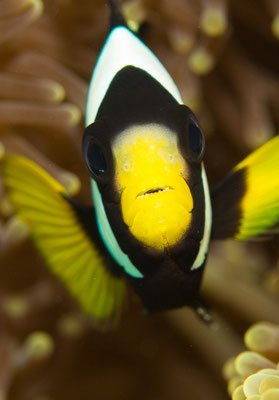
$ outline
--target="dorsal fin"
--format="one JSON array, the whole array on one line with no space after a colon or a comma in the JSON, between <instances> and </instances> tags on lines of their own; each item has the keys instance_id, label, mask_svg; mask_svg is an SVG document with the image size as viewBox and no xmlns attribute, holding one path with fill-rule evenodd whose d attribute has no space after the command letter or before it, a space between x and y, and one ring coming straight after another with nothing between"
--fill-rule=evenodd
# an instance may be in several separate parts
<instances>
[{"instance_id":1,"label":"dorsal fin","mask_svg":"<svg viewBox=\"0 0 279 400\"><path fill-rule=\"evenodd\" d=\"M107 2L110 8L110 24L109 29L110 31L119 26L124 26L124 27L128 28L125 20L122 14L119 9L118 5L117 4L114 0L107 0Z\"/></svg>"}]
</instances>

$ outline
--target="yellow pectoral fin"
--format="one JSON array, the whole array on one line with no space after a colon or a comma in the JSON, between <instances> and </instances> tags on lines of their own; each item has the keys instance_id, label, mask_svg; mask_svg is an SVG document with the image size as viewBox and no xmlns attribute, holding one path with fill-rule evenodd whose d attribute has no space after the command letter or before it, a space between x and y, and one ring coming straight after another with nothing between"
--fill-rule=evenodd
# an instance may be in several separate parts
<instances>
[{"instance_id":1,"label":"yellow pectoral fin","mask_svg":"<svg viewBox=\"0 0 279 400\"><path fill-rule=\"evenodd\" d=\"M223 183L212 192L213 218L213 223L212 238L217 239L233 237L238 240L247 240L264 236L278 231L279 217L279 136L277 136L251 154L240 163L235 168Z\"/></svg>"},{"instance_id":2,"label":"yellow pectoral fin","mask_svg":"<svg viewBox=\"0 0 279 400\"><path fill-rule=\"evenodd\" d=\"M102 257L94 243L85 232L72 206L68 200L66 190L57 182L37 165L30 160L14 155L7 155L1 160L1 164L4 182L10 200L17 214L29 227L33 240L50 268L65 284L69 290L79 302L86 312L90 314L97 326L104 327L115 321L120 314L122 308L125 291L124 280L112 275L105 265ZM94 217L92 212L92 223Z\"/></svg>"},{"instance_id":3,"label":"yellow pectoral fin","mask_svg":"<svg viewBox=\"0 0 279 400\"><path fill-rule=\"evenodd\" d=\"M236 235L236 239L241 240L261 235L274 228L276 231L276 226L279 222L279 135L261 147L249 156L236 167L236 171L238 170L245 169L246 180L245 178L246 189L241 204L242 216L238 234Z\"/></svg>"}]
</instances>

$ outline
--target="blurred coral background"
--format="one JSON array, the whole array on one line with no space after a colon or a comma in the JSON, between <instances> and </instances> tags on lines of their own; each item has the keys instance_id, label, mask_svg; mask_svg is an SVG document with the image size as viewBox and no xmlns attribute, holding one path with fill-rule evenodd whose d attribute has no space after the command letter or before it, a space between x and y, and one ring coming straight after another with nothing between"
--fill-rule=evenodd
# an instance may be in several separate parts
<instances>
[{"instance_id":1,"label":"blurred coral background","mask_svg":"<svg viewBox=\"0 0 279 400\"><path fill-rule=\"evenodd\" d=\"M242 335L252 323L264 320L279 324L279 302L278 237L267 243L248 244L229 242L212 244L202 290L215 319L211 327L204 325L188 308L152 316L143 315L138 299L132 292L119 327L113 332L96 332L60 283L47 271L43 261L31 244L26 227L13 216L13 211L7 199L0 177L0 400L10 400L173 399L227 399L239 382L233 378L227 387L222 375L222 367L226 360L244 349ZM279 117L279 2L275 0L133 0L119 3L131 28L137 30L140 36L166 66L181 91L185 103L197 114L206 132L207 142L205 165L210 183L215 184L243 157L278 133ZM16 152L35 160L87 205L91 202L89 180L81 155L81 145L87 89L92 71L107 33L109 9L103 0L0 0L0 152Z\"/></svg>"}]
</instances>

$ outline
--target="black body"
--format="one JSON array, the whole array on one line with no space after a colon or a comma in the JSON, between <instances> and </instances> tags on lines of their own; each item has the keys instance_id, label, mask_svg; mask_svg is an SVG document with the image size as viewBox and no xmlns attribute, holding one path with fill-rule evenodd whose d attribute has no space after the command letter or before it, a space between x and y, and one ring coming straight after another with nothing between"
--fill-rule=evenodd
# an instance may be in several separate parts
<instances>
[{"instance_id":1,"label":"black body","mask_svg":"<svg viewBox=\"0 0 279 400\"><path fill-rule=\"evenodd\" d=\"M193 162L189 153L187 138L187 130L189 118L196 119L190 109L178 103L163 86L143 70L131 66L127 66L118 72L112 81L100 106L95 122L86 128L84 142L85 148L90 140L96 141L104 154L108 167L108 171L102 179L97 179L105 210L112 229L123 252L128 255L131 261L144 276L144 278L134 278L127 274L127 278L141 298L146 308L151 311L156 311L179 307L192 302L197 296L202 276L203 266L192 272L191 268L197 256L204 233L205 205L200 162ZM123 221L119 197L114 187L114 163L111 152L112 140L123 130L134 125L148 124L157 123L171 129L177 134L180 150L190 166L190 177L187 183L192 193L194 204L191 225L186 233L179 243L166 251L161 252L148 248L134 238Z\"/></svg>"}]
</instances>

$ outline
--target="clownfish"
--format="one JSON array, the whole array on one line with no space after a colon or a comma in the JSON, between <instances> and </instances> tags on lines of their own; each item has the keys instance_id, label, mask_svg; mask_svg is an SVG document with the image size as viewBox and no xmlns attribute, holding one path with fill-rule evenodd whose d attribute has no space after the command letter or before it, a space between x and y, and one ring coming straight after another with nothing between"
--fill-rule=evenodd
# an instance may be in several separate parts
<instances>
[{"instance_id":1,"label":"clownfish","mask_svg":"<svg viewBox=\"0 0 279 400\"><path fill-rule=\"evenodd\" d=\"M82 146L83 157L89 173L92 187L93 207L84 206L71 197L64 188L40 167L28 159L12 154L5 155L1 163L4 183L10 200L17 214L28 226L35 244L49 267L63 282L97 326L109 326L117 321L122 311L126 293L127 280L141 300L146 311L155 312L186 306L196 309L205 316L204 308L200 307L199 290L211 240L232 238L242 240L264 237L278 230L279 214L279 136L274 138L240 162L222 182L213 189L209 188L203 160L205 149L205 135L197 117L183 102L177 86L159 60L127 26L115 3L111 0L111 21L108 36L95 66L89 88L86 112L86 125Z\"/></svg>"}]
</instances>

